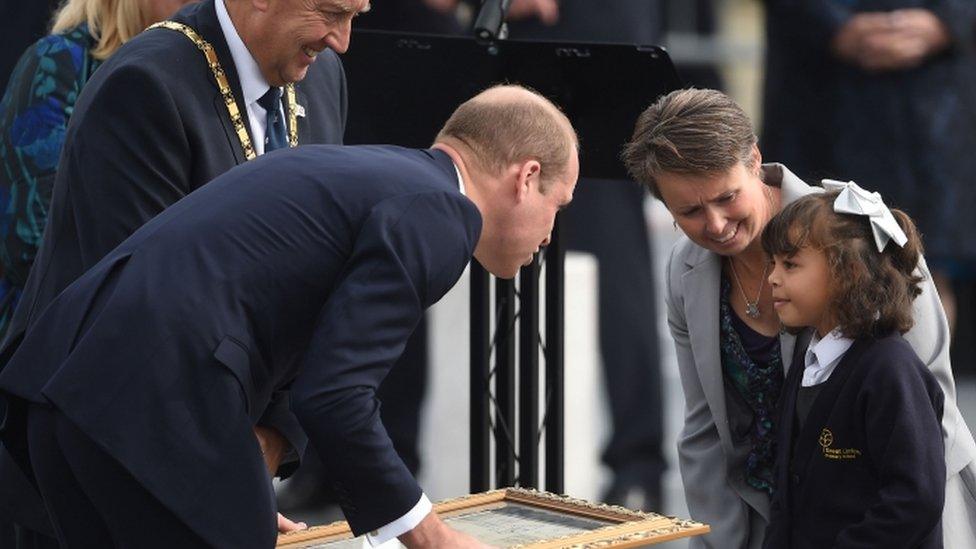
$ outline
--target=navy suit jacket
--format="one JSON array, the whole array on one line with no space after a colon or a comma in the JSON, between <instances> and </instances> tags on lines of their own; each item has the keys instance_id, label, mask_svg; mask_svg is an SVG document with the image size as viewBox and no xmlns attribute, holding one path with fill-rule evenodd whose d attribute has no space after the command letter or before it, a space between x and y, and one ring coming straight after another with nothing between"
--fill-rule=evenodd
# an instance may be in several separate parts
<instances>
[{"instance_id":1,"label":"navy suit jacket","mask_svg":"<svg viewBox=\"0 0 976 549\"><path fill-rule=\"evenodd\" d=\"M210 543L219 547L272 547L275 539L275 518L255 511L274 494L252 428L268 407L274 392L290 387L292 409L320 453L353 531L359 535L400 517L417 503L422 491L395 452L380 420L376 389L399 355L424 310L442 297L460 277L480 236L481 218L476 206L460 193L454 166L445 152L384 147L312 146L274 152L238 167L191 194L147 223L56 298L32 327L0 376L0 387L19 407L26 401L52 404L116 459L158 499ZM22 448L24 427L21 414L11 413L3 434L10 448ZM266 526L256 540L242 524Z\"/></svg>"},{"instance_id":2,"label":"navy suit jacket","mask_svg":"<svg viewBox=\"0 0 976 549\"><path fill-rule=\"evenodd\" d=\"M941 521L946 475L941 425L943 394L936 380L901 336L894 334L883 338L856 340L822 388L810 410L802 430L795 431L795 406L804 368L803 359L793 361L781 399L777 441L776 488L771 504L771 517L763 547L771 549L834 548L916 548L933 549L942 547Z\"/></svg>"},{"instance_id":3,"label":"navy suit jacket","mask_svg":"<svg viewBox=\"0 0 976 549\"><path fill-rule=\"evenodd\" d=\"M26 331L55 296L152 217L187 194L246 159L211 71L201 51L183 34L162 28L139 34L104 63L83 88L69 122L43 239L0 353L0 369L6 363ZM337 55L329 49L320 54L295 92L307 115L298 119L299 143L341 143L346 117L345 75ZM216 16L214 0L207 0L187 6L171 19L189 25L215 48L240 109L245 109L238 75ZM4 512L23 525L52 535L38 497L22 489L24 484L0 447L0 499L18 502ZM300 444L302 436L281 395L262 423L274 426L293 444ZM286 474L298 464L291 462L279 472Z\"/></svg>"}]
</instances>

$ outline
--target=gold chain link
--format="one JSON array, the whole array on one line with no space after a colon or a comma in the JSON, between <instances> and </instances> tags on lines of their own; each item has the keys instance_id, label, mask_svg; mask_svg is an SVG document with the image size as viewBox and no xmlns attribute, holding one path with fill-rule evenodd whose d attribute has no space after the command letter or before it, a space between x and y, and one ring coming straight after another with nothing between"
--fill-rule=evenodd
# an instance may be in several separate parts
<instances>
[{"instance_id":1,"label":"gold chain link","mask_svg":"<svg viewBox=\"0 0 976 549\"><path fill-rule=\"evenodd\" d=\"M186 25L172 21L163 21L150 26L147 30L158 28L163 28L179 32L193 42L204 55L212 72L247 160L255 159L256 154L244 121L242 111L237 104L225 73L222 68L212 45L201 37L195 30ZM287 99L289 146L294 147L298 146L297 125L297 104L294 85L290 83L285 86L285 94Z\"/></svg>"}]
</instances>

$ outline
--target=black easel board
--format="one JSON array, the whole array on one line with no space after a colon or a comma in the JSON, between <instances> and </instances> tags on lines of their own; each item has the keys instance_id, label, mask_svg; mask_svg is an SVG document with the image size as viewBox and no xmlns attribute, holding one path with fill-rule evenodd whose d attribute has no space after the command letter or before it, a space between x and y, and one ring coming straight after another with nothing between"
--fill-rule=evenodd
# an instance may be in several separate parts
<instances>
[{"instance_id":1,"label":"black easel board","mask_svg":"<svg viewBox=\"0 0 976 549\"><path fill-rule=\"evenodd\" d=\"M625 170L618 157L623 144L629 140L638 114L659 96L681 86L680 81L667 53L659 47L615 44L549 42L505 40L488 47L476 43L474 38L395 33L379 31L354 31L350 50L342 56L348 83L349 112L345 137L346 144L386 143L412 147L429 147L440 127L459 104L492 84L506 82L529 86L556 102L570 118L582 138L581 177L626 178Z\"/></svg>"}]
</instances>

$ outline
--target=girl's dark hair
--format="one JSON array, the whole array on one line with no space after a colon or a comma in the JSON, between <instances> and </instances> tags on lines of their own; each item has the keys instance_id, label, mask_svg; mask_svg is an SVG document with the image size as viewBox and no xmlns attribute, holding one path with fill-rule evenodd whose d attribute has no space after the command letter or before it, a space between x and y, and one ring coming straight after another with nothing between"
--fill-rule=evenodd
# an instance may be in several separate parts
<instances>
[{"instance_id":1,"label":"girl's dark hair","mask_svg":"<svg viewBox=\"0 0 976 549\"><path fill-rule=\"evenodd\" d=\"M843 335L849 338L881 337L896 330L902 334L913 326L912 302L921 292L919 284L923 279L916 270L922 251L922 244L914 223L907 214L895 208L890 211L909 239L903 248L891 241L880 254L876 248L868 216L836 213L833 207L838 191L806 196L788 205L768 223L762 236L762 245L768 255L790 257L806 246L822 251L826 257L833 283L829 310L834 316Z\"/></svg>"}]
</instances>

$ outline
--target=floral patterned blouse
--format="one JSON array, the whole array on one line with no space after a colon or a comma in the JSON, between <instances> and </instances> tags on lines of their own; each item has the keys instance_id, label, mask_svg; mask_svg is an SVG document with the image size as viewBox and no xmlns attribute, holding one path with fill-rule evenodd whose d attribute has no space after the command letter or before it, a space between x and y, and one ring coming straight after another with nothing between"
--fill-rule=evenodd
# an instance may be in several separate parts
<instances>
[{"instance_id":1,"label":"floral patterned blouse","mask_svg":"<svg viewBox=\"0 0 976 549\"><path fill-rule=\"evenodd\" d=\"M773 468L775 459L775 423L776 407L784 380L779 338L775 336L769 337L754 331L737 316L730 304L730 281L723 275L721 288L720 313L720 343L723 372L727 379L748 405L754 415L749 434L751 449L746 460L744 474L746 482L755 489L771 494L774 488Z\"/></svg>"},{"instance_id":2,"label":"floral patterned blouse","mask_svg":"<svg viewBox=\"0 0 976 549\"><path fill-rule=\"evenodd\" d=\"M0 264L2 271L0 278L0 337L5 333L39 246L45 225L54 180L69 118L82 88L99 65L90 55L90 50L96 43L84 24L65 32L46 36L27 49L14 69L0 104Z\"/></svg>"}]
</instances>

